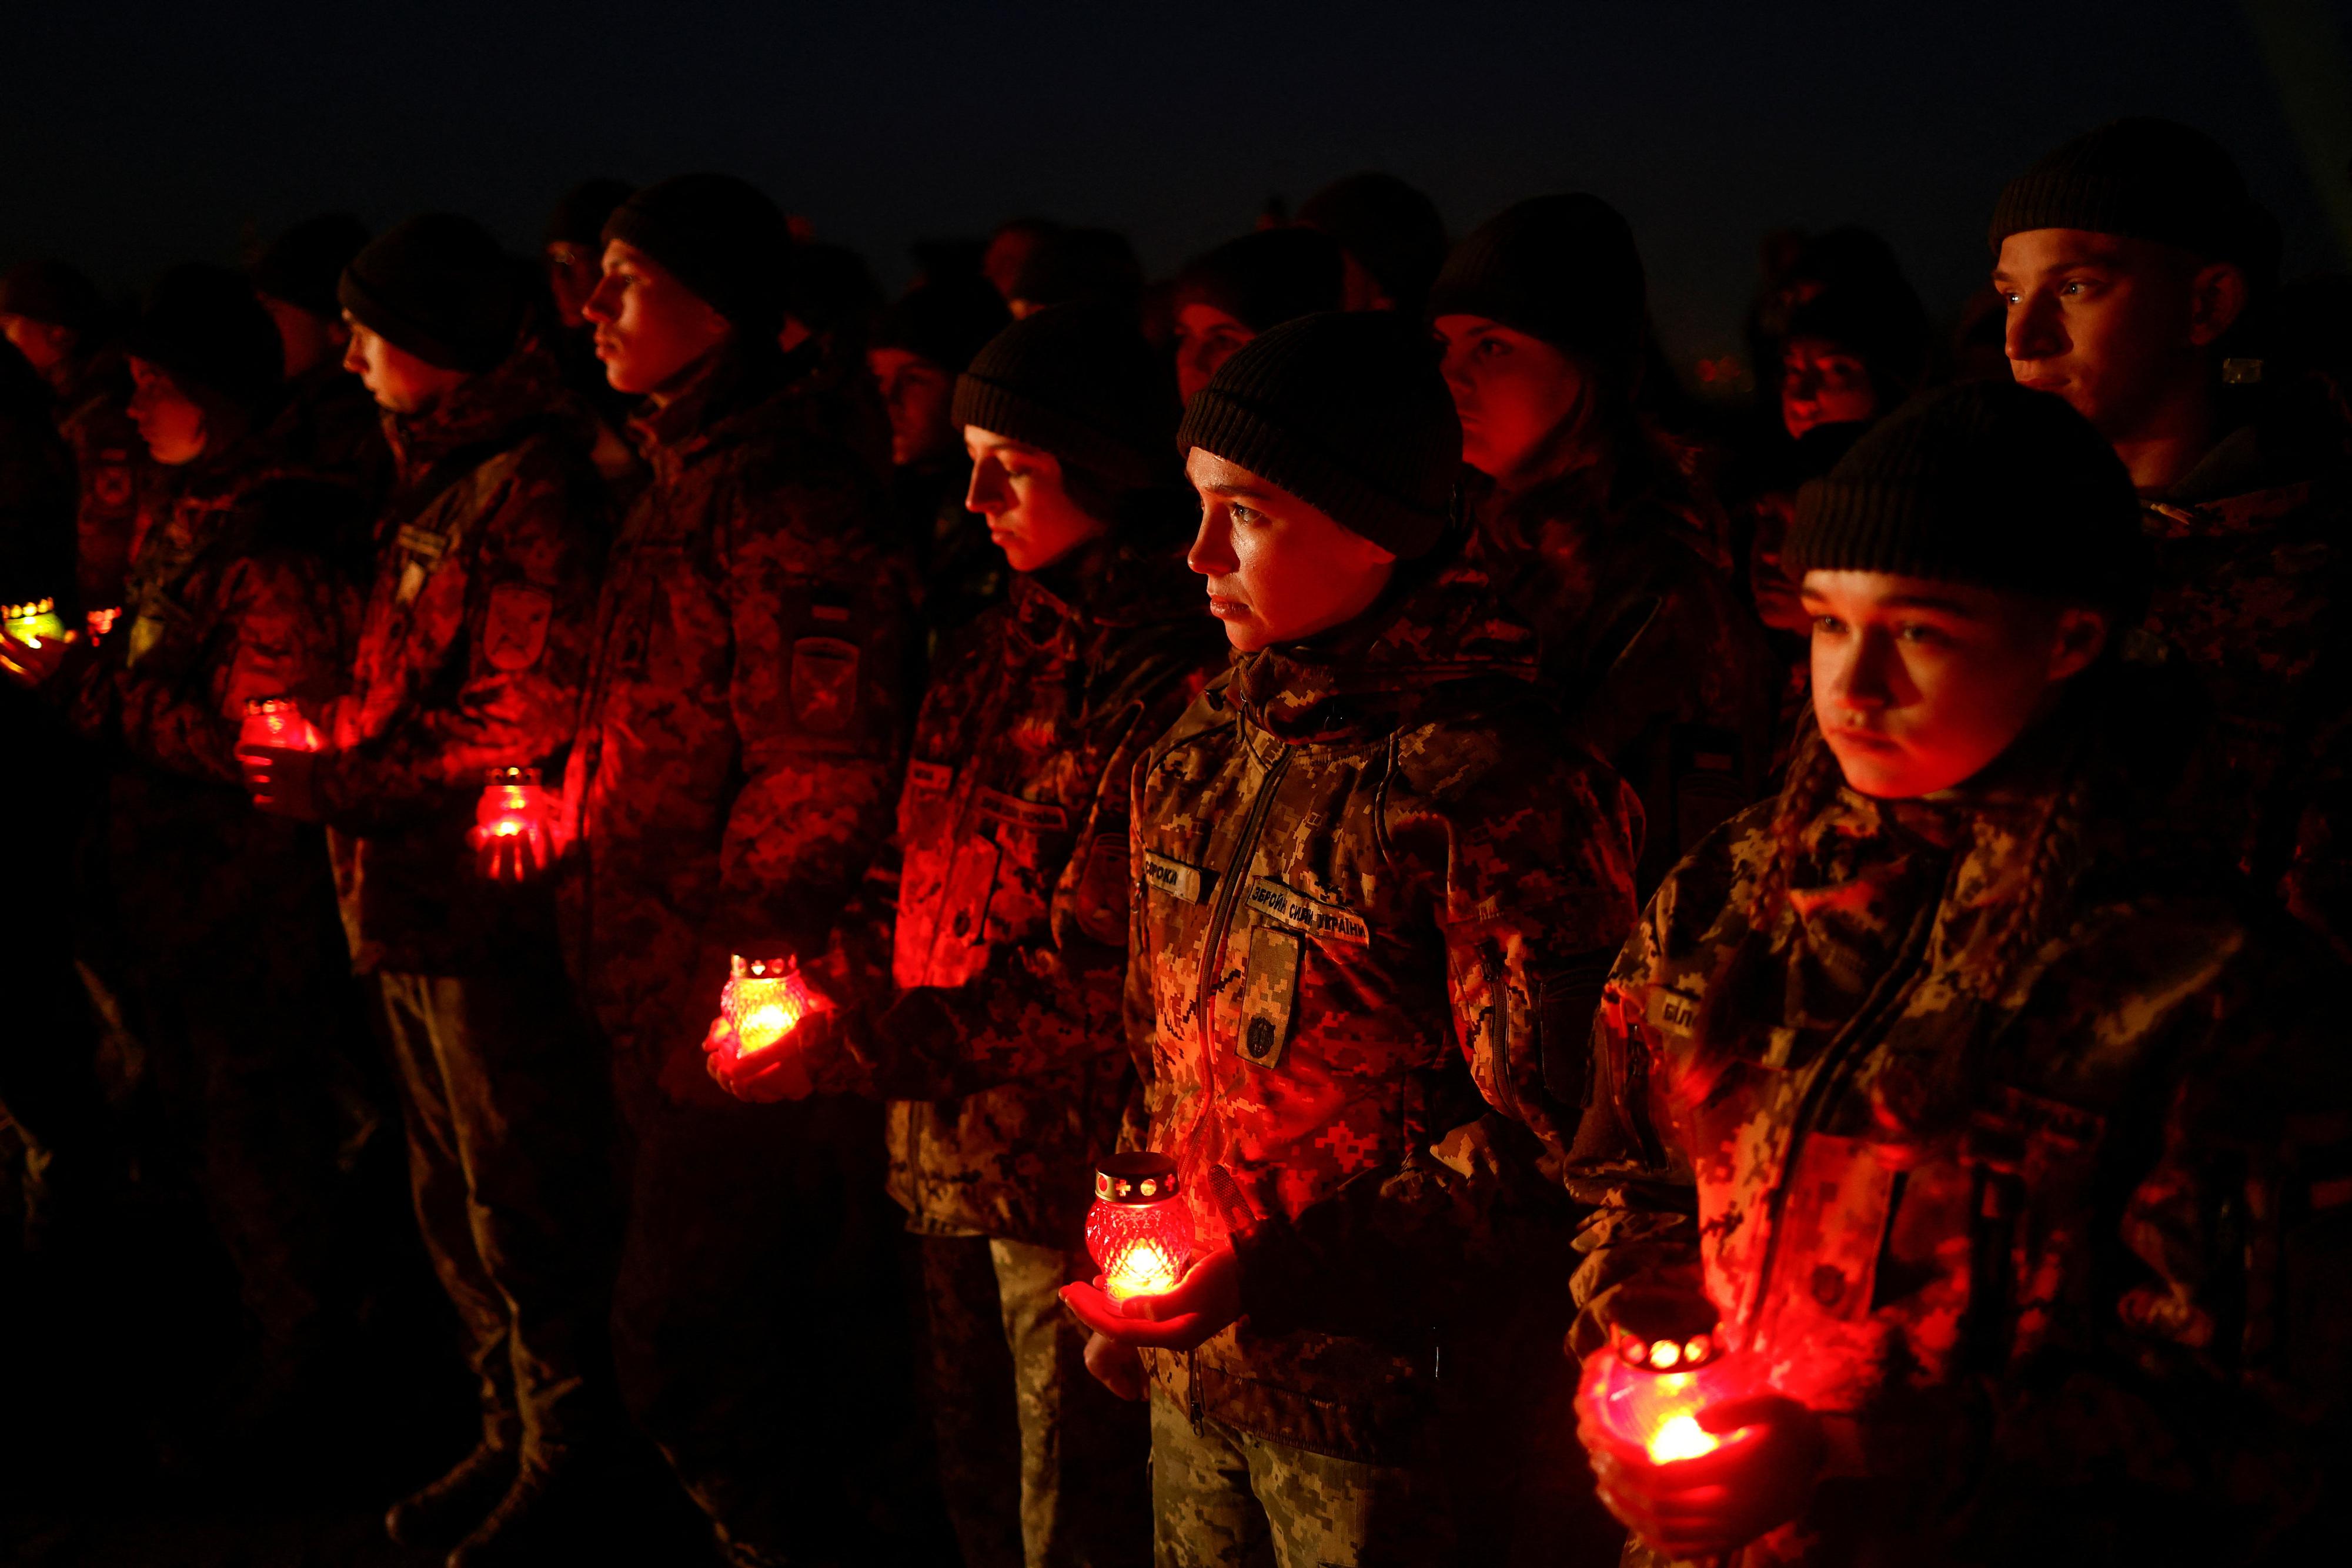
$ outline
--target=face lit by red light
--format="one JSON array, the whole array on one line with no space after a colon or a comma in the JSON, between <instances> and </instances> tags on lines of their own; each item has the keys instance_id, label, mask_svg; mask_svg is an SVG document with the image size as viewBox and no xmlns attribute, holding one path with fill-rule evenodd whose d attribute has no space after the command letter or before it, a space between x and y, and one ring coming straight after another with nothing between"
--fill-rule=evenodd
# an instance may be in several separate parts
<instances>
[{"instance_id":1,"label":"face lit by red light","mask_svg":"<svg viewBox=\"0 0 2352 1568\"><path fill-rule=\"evenodd\" d=\"M897 347L868 349L867 361L884 401L892 430L892 463L901 466L925 461L952 450L958 435L950 416L955 376L942 366L909 350Z\"/></svg>"},{"instance_id":2,"label":"face lit by red light","mask_svg":"<svg viewBox=\"0 0 2352 1568\"><path fill-rule=\"evenodd\" d=\"M1187 475L1202 499L1202 522L1187 563L1206 580L1211 612L1223 622L1231 646L1243 652L1303 640L1351 621L1377 600L1393 574L1394 555L1252 472L1197 446L1187 458Z\"/></svg>"},{"instance_id":3,"label":"face lit by red light","mask_svg":"<svg viewBox=\"0 0 2352 1568\"><path fill-rule=\"evenodd\" d=\"M399 414L416 414L431 409L442 397L469 378L464 373L431 364L395 345L345 313L351 334L343 353L343 366L358 376L380 407Z\"/></svg>"},{"instance_id":4,"label":"face lit by red light","mask_svg":"<svg viewBox=\"0 0 2352 1568\"><path fill-rule=\"evenodd\" d=\"M2045 708L2063 682L2088 667L2105 645L2107 620L2100 612L1979 587L1874 572L1814 570L1804 576L1801 599L1811 620L1811 661L1816 717L1849 785L1864 795L1883 799L1915 799L1961 784L1997 759Z\"/></svg>"},{"instance_id":5,"label":"face lit by red light","mask_svg":"<svg viewBox=\"0 0 2352 1568\"><path fill-rule=\"evenodd\" d=\"M1014 571L1034 572L1051 565L1084 543L1108 531L1108 524L1082 509L1067 490L1059 459L1050 453L972 425L964 427L964 441L973 466L965 506L984 517L991 536Z\"/></svg>"},{"instance_id":6,"label":"face lit by red light","mask_svg":"<svg viewBox=\"0 0 2352 1568\"><path fill-rule=\"evenodd\" d=\"M595 246L559 240L544 246L543 257L548 284L561 324L567 329L576 330L585 324L584 308L602 277L599 251Z\"/></svg>"},{"instance_id":7,"label":"face lit by red light","mask_svg":"<svg viewBox=\"0 0 2352 1568\"><path fill-rule=\"evenodd\" d=\"M134 390L127 408L155 461L168 466L181 466L195 461L205 452L208 441L205 408L178 386L167 372L138 358L129 360Z\"/></svg>"},{"instance_id":8,"label":"face lit by red light","mask_svg":"<svg viewBox=\"0 0 2352 1568\"><path fill-rule=\"evenodd\" d=\"M0 313L0 338L5 338L37 372L47 374L72 355L78 342L78 335L69 328L13 313Z\"/></svg>"},{"instance_id":9,"label":"face lit by red light","mask_svg":"<svg viewBox=\"0 0 2352 1568\"><path fill-rule=\"evenodd\" d=\"M635 247L615 239L605 246L602 277L583 308L584 319L595 324L594 346L612 386L625 393L659 395L730 339L734 329L725 318L668 271Z\"/></svg>"},{"instance_id":10,"label":"face lit by red light","mask_svg":"<svg viewBox=\"0 0 2352 1568\"><path fill-rule=\"evenodd\" d=\"M1824 340L1793 339L1785 346L1782 368L1780 406L1785 428L1791 439L1801 439L1811 430L1822 425L1856 423L1874 418L1878 413L1877 396L1862 357Z\"/></svg>"},{"instance_id":11,"label":"face lit by red light","mask_svg":"<svg viewBox=\"0 0 2352 1568\"><path fill-rule=\"evenodd\" d=\"M1186 402L1205 386L1223 362L1258 334L1243 321L1217 306L1194 300L1179 307L1175 321L1175 360L1180 395Z\"/></svg>"},{"instance_id":12,"label":"face lit by red light","mask_svg":"<svg viewBox=\"0 0 2352 1568\"><path fill-rule=\"evenodd\" d=\"M1443 348L1442 368L1461 420L1464 462L1511 487L1522 488L1568 455L1589 401L1590 380L1575 360L1552 344L1486 318L1464 313L1438 317L1433 325Z\"/></svg>"}]
</instances>

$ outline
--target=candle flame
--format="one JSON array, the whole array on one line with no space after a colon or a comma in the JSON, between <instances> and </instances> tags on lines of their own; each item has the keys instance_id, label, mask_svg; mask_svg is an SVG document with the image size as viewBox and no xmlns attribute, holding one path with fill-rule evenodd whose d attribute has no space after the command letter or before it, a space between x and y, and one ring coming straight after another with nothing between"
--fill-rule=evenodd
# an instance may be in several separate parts
<instances>
[{"instance_id":1,"label":"candle flame","mask_svg":"<svg viewBox=\"0 0 2352 1568\"><path fill-rule=\"evenodd\" d=\"M1158 1239L1141 1237L1122 1252L1105 1274L1105 1291L1114 1301L1123 1301L1132 1296L1163 1294L1177 1283L1177 1260Z\"/></svg>"},{"instance_id":2,"label":"candle flame","mask_svg":"<svg viewBox=\"0 0 2352 1568\"><path fill-rule=\"evenodd\" d=\"M1654 1463L1664 1464L1699 1457L1720 1447L1723 1439L1701 1427L1691 1414L1678 1414L1667 1419L1647 1443L1647 1453Z\"/></svg>"}]
</instances>

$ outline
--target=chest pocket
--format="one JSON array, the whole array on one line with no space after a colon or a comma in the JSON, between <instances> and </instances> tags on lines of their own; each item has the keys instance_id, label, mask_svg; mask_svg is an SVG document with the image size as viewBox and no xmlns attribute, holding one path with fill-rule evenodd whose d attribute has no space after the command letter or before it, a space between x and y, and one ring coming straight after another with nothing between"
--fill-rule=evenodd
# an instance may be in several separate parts
<instances>
[{"instance_id":1,"label":"chest pocket","mask_svg":"<svg viewBox=\"0 0 2352 1568\"><path fill-rule=\"evenodd\" d=\"M1260 1068L1279 1068L1294 1033L1304 959L1309 945L1365 947L1371 942L1369 925L1360 915L1340 905L1303 894L1273 877L1260 876L1251 883L1243 898L1251 920L1235 1048L1244 1060Z\"/></svg>"},{"instance_id":2,"label":"chest pocket","mask_svg":"<svg viewBox=\"0 0 2352 1568\"><path fill-rule=\"evenodd\" d=\"M1068 834L1066 812L1056 803L1026 801L1006 792L982 788L978 790L967 816L971 829L954 841L936 900L928 910L916 911L912 929L902 924L893 967L899 985L952 988L967 984L985 967L992 945L1024 937L1044 925L1051 883Z\"/></svg>"},{"instance_id":3,"label":"chest pocket","mask_svg":"<svg viewBox=\"0 0 2352 1568\"><path fill-rule=\"evenodd\" d=\"M667 598L663 583L685 566L684 551L672 545L638 545L614 564L607 584L614 604L605 633L606 668L613 678L630 682L645 679L651 667L653 638L656 618L667 611Z\"/></svg>"}]
</instances>

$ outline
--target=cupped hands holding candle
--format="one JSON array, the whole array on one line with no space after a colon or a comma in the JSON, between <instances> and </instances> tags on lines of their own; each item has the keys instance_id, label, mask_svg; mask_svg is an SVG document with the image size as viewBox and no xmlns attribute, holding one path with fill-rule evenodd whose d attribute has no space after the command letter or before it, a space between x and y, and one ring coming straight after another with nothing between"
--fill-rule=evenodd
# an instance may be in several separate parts
<instances>
[{"instance_id":1,"label":"cupped hands holding candle","mask_svg":"<svg viewBox=\"0 0 2352 1568\"><path fill-rule=\"evenodd\" d=\"M557 816L536 768L514 767L490 769L477 808L476 823L467 839L477 853L479 873L490 881L521 883L544 872L553 860L556 848Z\"/></svg>"},{"instance_id":2,"label":"cupped hands holding candle","mask_svg":"<svg viewBox=\"0 0 2352 1568\"><path fill-rule=\"evenodd\" d=\"M315 794L315 770L318 755L325 749L324 737L290 696L249 697L235 749L247 788L259 810L306 822L321 820Z\"/></svg>"},{"instance_id":3,"label":"cupped hands holding candle","mask_svg":"<svg viewBox=\"0 0 2352 1568\"><path fill-rule=\"evenodd\" d=\"M1134 1352L1144 1346L1190 1351L1241 1317L1239 1260L1229 1246L1221 1246L1194 1260L1195 1236L1175 1162L1166 1155L1138 1152L1108 1156L1096 1172L1097 1199L1086 1221L1088 1251L1101 1271L1094 1280L1066 1284L1060 1292L1065 1301L1095 1335L1086 1353L1088 1367L1108 1387L1128 1398L1142 1398L1145 1385Z\"/></svg>"},{"instance_id":4,"label":"cupped hands holding candle","mask_svg":"<svg viewBox=\"0 0 2352 1568\"><path fill-rule=\"evenodd\" d=\"M56 612L53 599L0 607L0 667L25 687L39 687L55 675L79 640Z\"/></svg>"},{"instance_id":5,"label":"cupped hands holding candle","mask_svg":"<svg viewBox=\"0 0 2352 1568\"><path fill-rule=\"evenodd\" d=\"M801 1050L790 1037L805 1023L832 1010L830 1002L809 986L790 956L754 957L734 955L717 1015L704 1039L707 1071L731 1095L752 1103L803 1099L814 1091L814 1080Z\"/></svg>"}]
</instances>

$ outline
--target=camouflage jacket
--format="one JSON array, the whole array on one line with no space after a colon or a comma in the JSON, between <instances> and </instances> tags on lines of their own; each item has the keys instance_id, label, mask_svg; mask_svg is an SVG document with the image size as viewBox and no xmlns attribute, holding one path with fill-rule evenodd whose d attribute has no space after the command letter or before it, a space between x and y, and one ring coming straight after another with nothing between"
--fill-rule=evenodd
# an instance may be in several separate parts
<instances>
[{"instance_id":1,"label":"camouflage jacket","mask_svg":"<svg viewBox=\"0 0 2352 1568\"><path fill-rule=\"evenodd\" d=\"M395 468L377 405L361 381L338 361L316 366L289 384L267 437L292 463L306 470L350 485L373 505L393 485Z\"/></svg>"},{"instance_id":2,"label":"camouflage jacket","mask_svg":"<svg viewBox=\"0 0 2352 1568\"><path fill-rule=\"evenodd\" d=\"M934 465L901 465L893 472L894 503L903 540L919 565L921 610L930 657L938 658L948 640L1005 596L1013 575L1002 551L989 536L984 518L964 507L971 465L959 454Z\"/></svg>"},{"instance_id":3,"label":"camouflage jacket","mask_svg":"<svg viewBox=\"0 0 2352 1568\"><path fill-rule=\"evenodd\" d=\"M2182 481L2144 507L2143 520L2154 554L2155 587L2147 628L2134 641L2136 657L2183 663L2200 676L2215 736L2189 787L2194 810L2241 829L2234 849L2242 869L2347 957L2352 957L2352 617L2345 611L2352 560L2343 537L2352 521L2352 478L2342 457L2323 458L2274 426L2248 423L2225 439Z\"/></svg>"},{"instance_id":4,"label":"camouflage jacket","mask_svg":"<svg viewBox=\"0 0 2352 1568\"><path fill-rule=\"evenodd\" d=\"M500 965L519 945L551 943L551 901L544 885L488 884L477 874L467 840L486 770L505 766L558 768L575 720L607 521L603 486L570 422L553 407L565 400L551 361L530 349L457 388L426 415L383 419L399 480L375 529L380 547L348 691L326 726L331 749L317 768L317 795L331 826L346 932L357 967L453 975Z\"/></svg>"},{"instance_id":5,"label":"camouflage jacket","mask_svg":"<svg viewBox=\"0 0 2352 1568\"><path fill-rule=\"evenodd\" d=\"M1563 1019L1582 1025L1633 914L1633 802L1622 782L1560 730L1536 685L1534 633L1499 611L1476 571L1431 563L1363 618L1323 640L1244 655L1208 686L1136 772L1128 1029L1147 1081L1150 1146L1177 1157L1203 1251L1230 1237L1241 1260L1245 1319L1186 1357L1154 1354L1155 1375L1193 1408L1280 1441L1341 1457L1402 1462L1430 1407L1431 1329L1475 1331L1458 1315L1525 1209L1540 1218L1559 1196L1536 1171L1546 1149L1564 1148L1575 1089L1547 1070Z\"/></svg>"},{"instance_id":6,"label":"camouflage jacket","mask_svg":"<svg viewBox=\"0 0 2352 1568\"><path fill-rule=\"evenodd\" d=\"M2352 1202L2352 1095L2341 1051L2309 1028L2322 975L2277 956L2242 923L2234 892L2137 812L2113 755L2062 733L2081 713L2024 741L1987 777L1929 800L1880 803L1847 791L1812 746L1799 757L1785 840L1769 800L1727 823L1661 886L1612 976L1591 1034L1591 1084L1569 1184L1593 1209L1580 1239L1579 1349L1602 1343L1614 1291L1631 1285L1702 1290L1772 1385L1822 1415L1830 1458L1808 1514L1738 1553L1748 1568L1769 1563L2237 1561L2311 1499L2333 1454L2312 1437L2339 1422L2348 1342L2339 1314L2316 1303L2347 1280L2343 1205ZM1759 917L1754 891L1778 862L1787 893Z\"/></svg>"},{"instance_id":7,"label":"camouflage jacket","mask_svg":"<svg viewBox=\"0 0 2352 1568\"><path fill-rule=\"evenodd\" d=\"M76 477L77 590L79 610L98 610L124 605L125 583L144 497L157 491L167 497L173 486L153 460L127 410L131 388L126 364L119 350L103 350L71 363L56 382L58 429L72 457Z\"/></svg>"},{"instance_id":8,"label":"camouflage jacket","mask_svg":"<svg viewBox=\"0 0 2352 1568\"><path fill-rule=\"evenodd\" d=\"M357 591L315 547L356 527L358 501L350 492L271 466L258 442L248 442L178 476L176 498L151 530L131 567L124 620L74 675L69 711L77 727L112 754L110 864L123 919L151 953L189 953L248 941L257 914L324 874L324 846L320 830L258 812L250 805L233 751L247 698L289 695L316 710L332 697L346 672Z\"/></svg>"},{"instance_id":9,"label":"camouflage jacket","mask_svg":"<svg viewBox=\"0 0 2352 1568\"><path fill-rule=\"evenodd\" d=\"M817 434L830 417L803 405L811 394L729 354L716 355L677 399L631 424L653 474L617 534L596 610L587 685L565 782L566 836L573 847L560 890L568 956L585 996L616 1046L677 1061L681 1091L719 1095L701 1072L698 1043L716 1009L730 949L816 953L888 829L904 730L913 635L906 567L884 548L888 523L881 481L859 457Z\"/></svg>"},{"instance_id":10,"label":"camouflage jacket","mask_svg":"<svg viewBox=\"0 0 2352 1568\"><path fill-rule=\"evenodd\" d=\"M1592 466L1506 500L1486 485L1473 496L1479 526L1473 549L1505 601L1538 632L1542 674L1575 731L1633 784L1643 806L1643 830L1636 885L1649 891L1689 846L1761 792L1770 760L1780 675L1759 624L1725 574L1704 552L1713 545L1705 516L1652 495L1618 495L1601 468Z\"/></svg>"},{"instance_id":11,"label":"camouflage jacket","mask_svg":"<svg viewBox=\"0 0 2352 1568\"><path fill-rule=\"evenodd\" d=\"M889 1106L889 1190L922 1229L975 1233L1073 1249L1091 1196L1091 1161L1114 1150L1134 1080L1120 1019L1128 940L1130 779L1137 761L1225 660L1223 638L1181 558L1100 543L1045 574L1014 577L1012 595L946 644L920 710L893 845L877 860L865 904L878 918L866 943L887 977L859 987L878 1003L866 1055L877 1088L904 1095ZM831 965L819 987L840 987Z\"/></svg>"}]
</instances>

